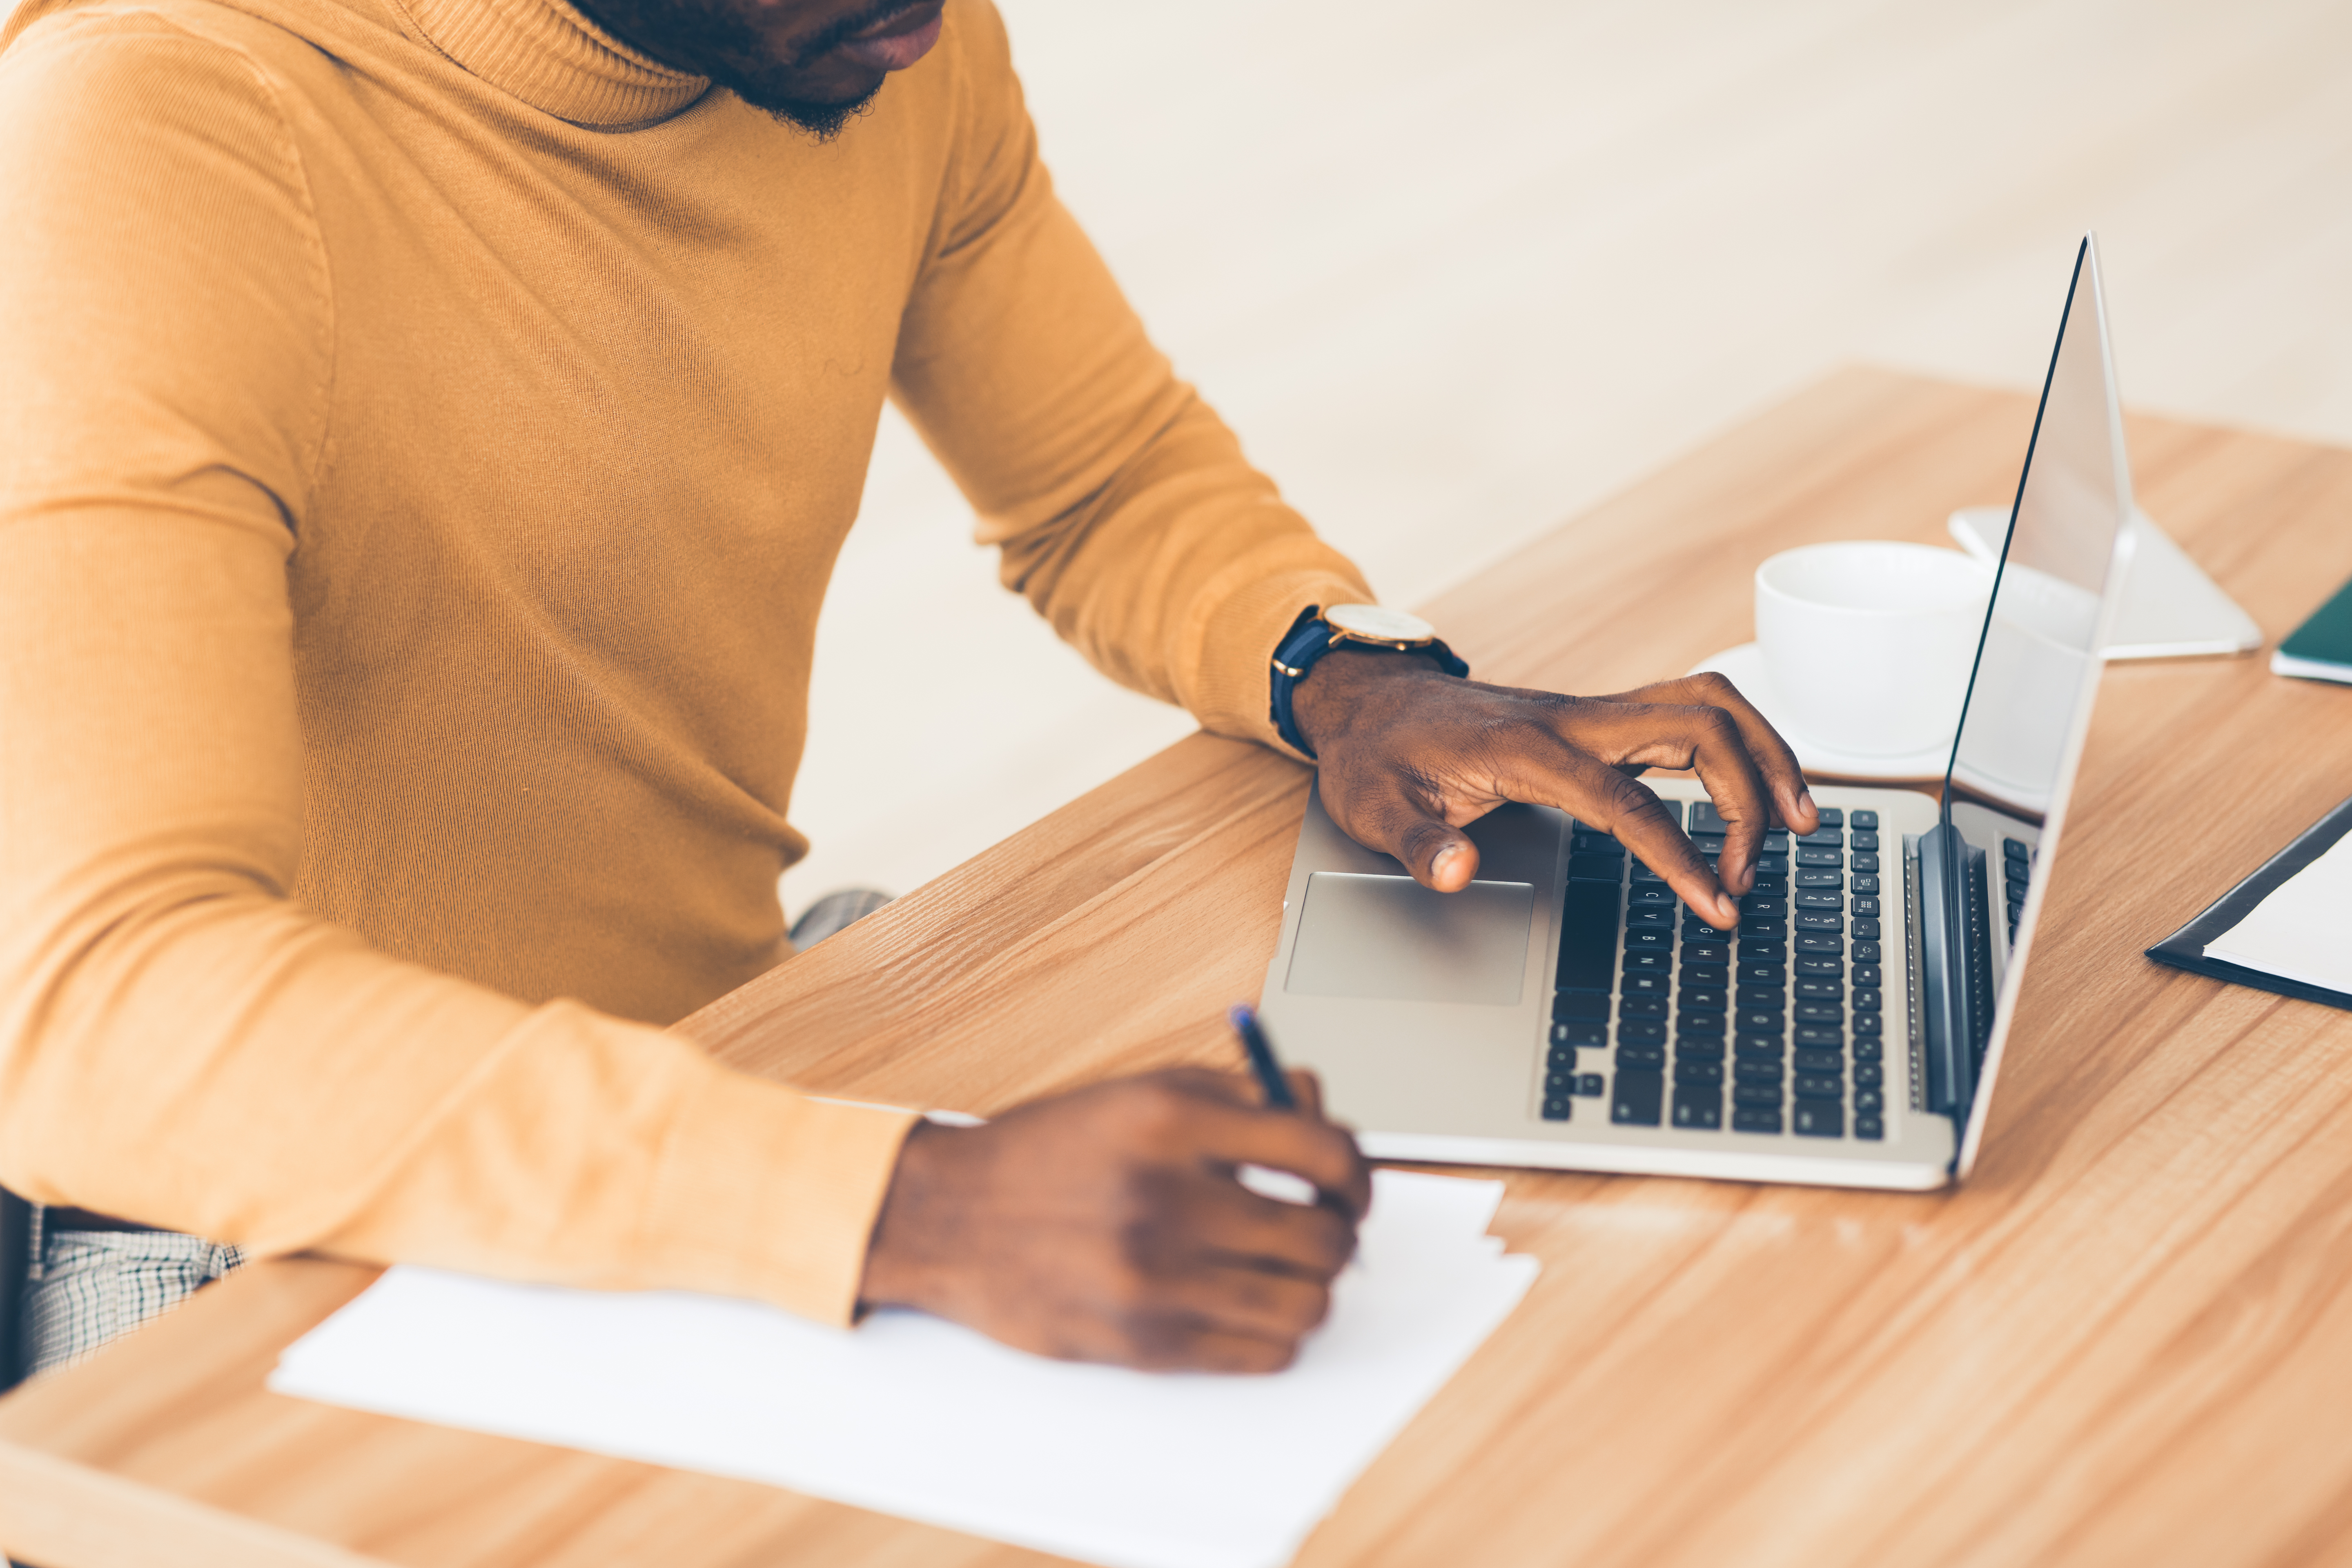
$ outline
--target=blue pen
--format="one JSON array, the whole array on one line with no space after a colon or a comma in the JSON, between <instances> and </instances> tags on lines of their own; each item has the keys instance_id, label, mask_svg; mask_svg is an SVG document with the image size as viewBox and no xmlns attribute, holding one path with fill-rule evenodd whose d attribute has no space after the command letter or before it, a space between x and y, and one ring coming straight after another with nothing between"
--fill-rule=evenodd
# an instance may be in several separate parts
<instances>
[{"instance_id":1,"label":"blue pen","mask_svg":"<svg viewBox=\"0 0 2352 1568\"><path fill-rule=\"evenodd\" d=\"M1235 1005L1229 1009L1229 1022L1242 1039L1253 1069L1259 1079L1268 1108L1284 1110L1295 1110L1297 1103L1262 1026L1252 1008L1246 1005Z\"/></svg>"}]
</instances>

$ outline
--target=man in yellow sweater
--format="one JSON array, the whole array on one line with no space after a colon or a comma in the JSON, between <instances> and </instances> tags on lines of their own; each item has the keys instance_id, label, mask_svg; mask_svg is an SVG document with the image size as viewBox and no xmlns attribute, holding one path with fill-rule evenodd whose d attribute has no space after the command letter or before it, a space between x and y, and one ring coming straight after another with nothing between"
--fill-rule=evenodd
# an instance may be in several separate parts
<instances>
[{"instance_id":1,"label":"man in yellow sweater","mask_svg":"<svg viewBox=\"0 0 2352 1568\"><path fill-rule=\"evenodd\" d=\"M982 0L25 0L0 46L0 1182L52 1207L34 1325L53 1364L130 1320L247 1253L310 1249L578 1284L730 1291L837 1322L884 1300L944 1311L1034 1350L1153 1365L1271 1368L1320 1316L1369 1188L1347 1134L1209 1074L1105 1084L961 1131L811 1099L723 1068L665 1026L788 955L775 883L805 846L787 822L816 615L887 396L898 400L971 500L1006 580L1112 679L1186 706L1209 728L1314 754L1341 824L1445 889L1475 869L1461 825L1509 797L1614 824L1697 910L1729 923L1767 823L1813 821L1792 757L1720 682L1581 702L1455 679L1425 657L1337 652L1297 683L1287 742L1270 715L1270 655L1305 614L1370 597L1154 350L1041 167L1000 23ZM1736 826L1717 879L1626 769L1697 762ZM1311 1209L1256 1198L1230 1176L1242 1160L1298 1171L1324 1194Z\"/></svg>"}]
</instances>

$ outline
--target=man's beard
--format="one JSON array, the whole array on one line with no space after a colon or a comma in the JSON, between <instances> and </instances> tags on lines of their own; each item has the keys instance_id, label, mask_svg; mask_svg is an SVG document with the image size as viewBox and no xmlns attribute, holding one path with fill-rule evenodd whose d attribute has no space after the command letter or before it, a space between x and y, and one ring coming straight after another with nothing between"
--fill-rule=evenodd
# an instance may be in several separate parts
<instances>
[{"instance_id":1,"label":"man's beard","mask_svg":"<svg viewBox=\"0 0 2352 1568\"><path fill-rule=\"evenodd\" d=\"M770 53L765 39L725 0L572 0L578 9L606 32L669 67L703 77L777 119L806 131L821 142L834 140L852 119L869 111L882 84L857 99L844 102L814 101L795 96L789 85L789 68Z\"/></svg>"}]
</instances>

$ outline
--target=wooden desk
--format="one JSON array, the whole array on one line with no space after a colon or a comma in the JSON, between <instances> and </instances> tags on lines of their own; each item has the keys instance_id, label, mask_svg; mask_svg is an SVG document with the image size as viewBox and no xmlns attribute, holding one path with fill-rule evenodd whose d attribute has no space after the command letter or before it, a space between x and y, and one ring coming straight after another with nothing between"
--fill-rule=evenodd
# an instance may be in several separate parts
<instances>
[{"instance_id":1,"label":"wooden desk","mask_svg":"<svg viewBox=\"0 0 2352 1568\"><path fill-rule=\"evenodd\" d=\"M2157 967L2138 954L2352 789L2352 690L2282 680L2241 659L2125 666L2109 673L1978 1178L1958 1194L1908 1196L1628 1178L1513 1173L1496 1229L1546 1267L1528 1302L1370 1471L1306 1549L1302 1564L1838 1565L2095 1563L2222 1565L2352 1561L2352 1016ZM76 1370L0 1400L0 1541L50 1568L395 1563L441 1568L1017 1563L1035 1555L775 1490L310 1405L261 1390L278 1350L367 1284L371 1269L301 1259L254 1268ZM1307 774L1253 747L1196 736L689 1020L688 1028L743 1066L836 1092L987 1110L1099 1074L1231 1056L1219 1009L1260 987ZM1427 607L1485 677L1600 691L1677 671L1748 634L1750 567L1776 548L1853 536L1940 542L1947 510L2011 495L2032 410L2024 397L1855 370L1818 385ZM2352 453L2145 418L2131 430L2143 501L2276 637L2352 573Z\"/></svg>"}]
</instances>

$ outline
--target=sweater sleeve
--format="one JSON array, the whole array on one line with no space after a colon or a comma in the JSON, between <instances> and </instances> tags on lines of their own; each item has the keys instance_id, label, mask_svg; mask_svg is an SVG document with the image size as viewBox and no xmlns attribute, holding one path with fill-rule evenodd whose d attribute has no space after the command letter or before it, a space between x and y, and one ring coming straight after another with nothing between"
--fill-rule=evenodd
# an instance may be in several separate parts
<instances>
[{"instance_id":1,"label":"sweater sleeve","mask_svg":"<svg viewBox=\"0 0 2352 1568\"><path fill-rule=\"evenodd\" d=\"M39 1201L72 1204L277 1253L303 1248L598 1287L679 1287L751 1296L834 1321L852 1311L868 1235L908 1119L809 1099L720 1066L685 1038L561 1001L538 1007L386 955L289 900L301 847L303 783L286 574L328 430L334 302L299 159L267 78L239 52L145 16L65 12L16 38L0 57L0 229L12 242L0 279L0 1182Z\"/></svg>"},{"instance_id":2,"label":"sweater sleeve","mask_svg":"<svg viewBox=\"0 0 2352 1568\"><path fill-rule=\"evenodd\" d=\"M895 397L979 511L979 540L1000 547L1003 577L1106 674L1126 685L1188 708L1209 730L1278 745L1268 714L1269 659L1282 635L1306 606L1371 598L1359 572L1322 541L1244 456L1233 434L1154 347L1094 247L1053 193L995 12L981 5L960 11L966 94L945 211L905 317L894 368Z\"/></svg>"}]
</instances>

